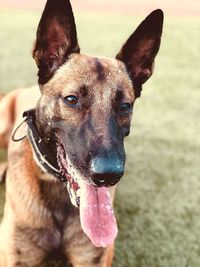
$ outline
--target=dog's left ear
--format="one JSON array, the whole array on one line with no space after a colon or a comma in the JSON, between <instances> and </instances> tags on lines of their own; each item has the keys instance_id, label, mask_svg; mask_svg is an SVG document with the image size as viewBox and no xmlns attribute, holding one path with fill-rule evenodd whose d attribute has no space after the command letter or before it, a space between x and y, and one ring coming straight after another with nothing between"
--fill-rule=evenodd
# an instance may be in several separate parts
<instances>
[{"instance_id":1,"label":"dog's left ear","mask_svg":"<svg viewBox=\"0 0 200 267\"><path fill-rule=\"evenodd\" d=\"M80 51L77 39L76 29L75 22L72 9L69 0L47 0L47 2L44 10L38 27L35 47L33 52L33 56L36 62L39 69L38 75L39 77L39 84L44 84L52 77L54 73L67 59L71 53L79 53Z\"/></svg>"},{"instance_id":2,"label":"dog's left ear","mask_svg":"<svg viewBox=\"0 0 200 267\"><path fill-rule=\"evenodd\" d=\"M139 97L141 92L141 87L144 82L152 75L154 62L155 57L159 50L162 31L163 23L163 18L164 16L162 11L159 9L152 12L139 26L136 30L130 37L124 45L121 50L116 57L118 60L123 61L126 67L132 81L135 89L136 97Z\"/></svg>"}]
</instances>

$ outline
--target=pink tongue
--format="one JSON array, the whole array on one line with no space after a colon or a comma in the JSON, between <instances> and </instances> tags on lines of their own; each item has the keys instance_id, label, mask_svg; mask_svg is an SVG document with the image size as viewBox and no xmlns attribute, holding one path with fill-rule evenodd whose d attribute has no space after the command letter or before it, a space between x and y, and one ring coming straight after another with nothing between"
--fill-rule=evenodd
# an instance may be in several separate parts
<instances>
[{"instance_id":1,"label":"pink tongue","mask_svg":"<svg viewBox=\"0 0 200 267\"><path fill-rule=\"evenodd\" d=\"M108 188L104 187L100 188L96 188L92 186L82 182L81 188L80 203L80 213L81 225L83 230L87 235L90 239L93 244L97 247L107 247L113 243L117 235L118 230L115 217L113 211L112 204Z\"/></svg>"}]
</instances>

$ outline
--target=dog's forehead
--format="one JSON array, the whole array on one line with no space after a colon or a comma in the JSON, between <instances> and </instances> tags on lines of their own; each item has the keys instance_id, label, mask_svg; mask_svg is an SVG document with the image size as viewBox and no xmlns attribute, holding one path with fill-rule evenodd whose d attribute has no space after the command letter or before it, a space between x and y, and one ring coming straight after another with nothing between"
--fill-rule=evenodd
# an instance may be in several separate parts
<instances>
[{"instance_id":1,"label":"dog's forehead","mask_svg":"<svg viewBox=\"0 0 200 267\"><path fill-rule=\"evenodd\" d=\"M80 54L72 54L69 59L57 72L47 85L49 88L58 90L65 91L66 94L83 88L84 85L89 91L95 91L95 94L97 94L97 89L102 90L109 92L113 94L118 90L123 91L123 93L129 97L134 97L134 92L132 83L130 78L127 73L126 69L123 63L115 59L110 58L98 57L91 56Z\"/></svg>"}]
</instances>

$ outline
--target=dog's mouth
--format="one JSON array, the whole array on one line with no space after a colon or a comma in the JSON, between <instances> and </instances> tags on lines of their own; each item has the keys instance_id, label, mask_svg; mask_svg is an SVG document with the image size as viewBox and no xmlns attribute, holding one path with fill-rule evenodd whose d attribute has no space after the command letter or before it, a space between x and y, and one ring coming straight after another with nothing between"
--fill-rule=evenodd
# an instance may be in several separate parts
<instances>
[{"instance_id":1,"label":"dog's mouth","mask_svg":"<svg viewBox=\"0 0 200 267\"><path fill-rule=\"evenodd\" d=\"M57 160L60 171L66 178L67 182L67 188L70 198L71 201L74 206L79 207L80 205L80 186L78 182L78 180L75 176L75 173L69 173L69 169L71 169L67 162L66 158L66 154L63 145L59 143L57 143Z\"/></svg>"},{"instance_id":2,"label":"dog's mouth","mask_svg":"<svg viewBox=\"0 0 200 267\"><path fill-rule=\"evenodd\" d=\"M67 157L64 147L61 143L57 143L57 159L60 171L66 178L67 182L67 187L70 198L73 205L79 208L80 212L80 217L81 225L83 230L90 239L93 244L98 247L107 247L113 243L117 235L118 230L113 210L111 197L108 187L97 187L92 184L89 179L83 179L75 170Z\"/></svg>"}]
</instances>

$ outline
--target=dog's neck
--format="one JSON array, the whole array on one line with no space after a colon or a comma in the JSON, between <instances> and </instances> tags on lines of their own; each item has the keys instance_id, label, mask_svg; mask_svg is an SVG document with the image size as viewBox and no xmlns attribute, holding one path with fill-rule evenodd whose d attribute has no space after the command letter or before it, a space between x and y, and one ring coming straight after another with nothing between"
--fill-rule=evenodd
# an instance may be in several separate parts
<instances>
[{"instance_id":1,"label":"dog's neck","mask_svg":"<svg viewBox=\"0 0 200 267\"><path fill-rule=\"evenodd\" d=\"M66 178L60 171L56 160L53 161L51 157L52 152L49 149L49 147L48 142L52 141L46 138L47 137L42 137L39 133L39 132L36 126L35 120L36 118L34 109L32 109L25 112L24 112L23 116L26 117L27 125L28 123L28 128L27 135L33 151L34 158L37 164L44 173L48 173L51 174L63 182L66 182Z\"/></svg>"}]
</instances>

